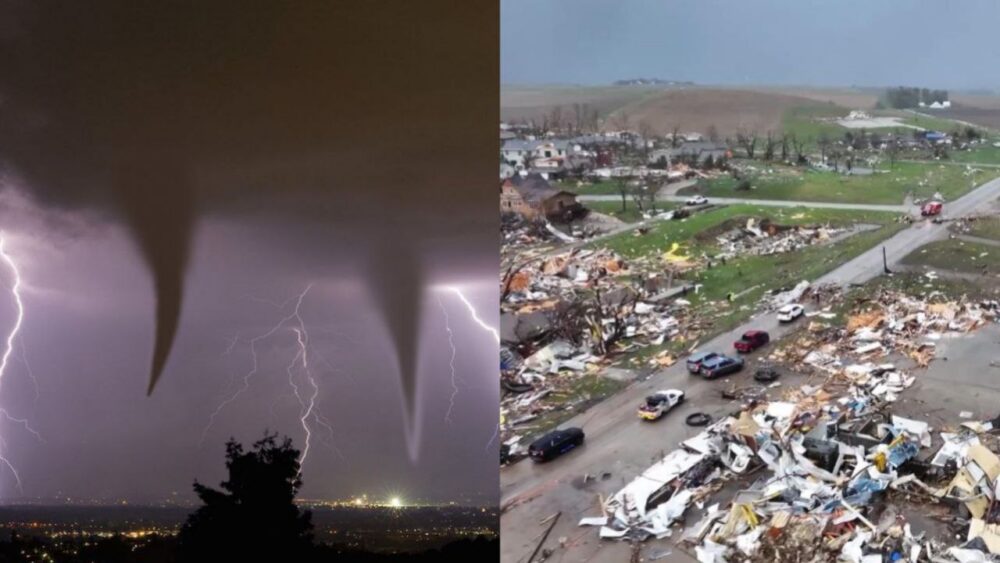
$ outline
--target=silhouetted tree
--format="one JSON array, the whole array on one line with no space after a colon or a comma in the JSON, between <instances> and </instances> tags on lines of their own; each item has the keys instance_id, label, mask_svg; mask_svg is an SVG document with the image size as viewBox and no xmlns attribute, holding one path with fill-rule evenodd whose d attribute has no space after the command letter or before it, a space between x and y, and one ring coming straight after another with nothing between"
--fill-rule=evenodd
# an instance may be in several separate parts
<instances>
[{"instance_id":1,"label":"silhouetted tree","mask_svg":"<svg viewBox=\"0 0 1000 563\"><path fill-rule=\"evenodd\" d=\"M179 535L181 561L299 561L309 559L313 545L311 512L299 510L293 501L302 484L298 459L300 452L292 447L291 439L286 438L280 443L276 442L277 435L265 433L264 438L253 444L252 450L245 452L242 445L231 438L226 444L226 464L229 478L220 484L221 491L194 482L194 490L204 504L189 516Z\"/></svg>"}]
</instances>

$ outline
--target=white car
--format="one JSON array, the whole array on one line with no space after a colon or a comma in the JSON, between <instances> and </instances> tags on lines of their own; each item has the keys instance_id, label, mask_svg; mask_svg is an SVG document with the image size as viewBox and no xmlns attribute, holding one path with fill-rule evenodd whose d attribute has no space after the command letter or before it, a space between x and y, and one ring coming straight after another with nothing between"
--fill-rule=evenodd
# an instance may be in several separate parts
<instances>
[{"instance_id":1,"label":"white car","mask_svg":"<svg viewBox=\"0 0 1000 563\"><path fill-rule=\"evenodd\" d=\"M799 304L789 304L779 308L777 315L777 320L782 323L792 322L804 314L804 307Z\"/></svg>"},{"instance_id":2,"label":"white car","mask_svg":"<svg viewBox=\"0 0 1000 563\"><path fill-rule=\"evenodd\" d=\"M708 200L705 196L697 195L690 198L686 201L686 205L690 206L703 205L708 204Z\"/></svg>"},{"instance_id":3,"label":"white car","mask_svg":"<svg viewBox=\"0 0 1000 563\"><path fill-rule=\"evenodd\" d=\"M658 419L684 400L684 392L676 389L660 390L652 395L646 397L644 402L639 406L638 413L639 417L644 420L653 421Z\"/></svg>"}]
</instances>

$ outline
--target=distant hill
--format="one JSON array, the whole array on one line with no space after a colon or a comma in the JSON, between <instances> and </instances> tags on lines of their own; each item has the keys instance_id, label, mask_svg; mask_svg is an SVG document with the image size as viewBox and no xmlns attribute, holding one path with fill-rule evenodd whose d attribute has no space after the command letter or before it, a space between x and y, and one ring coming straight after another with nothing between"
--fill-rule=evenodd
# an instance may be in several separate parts
<instances>
[{"instance_id":1,"label":"distant hill","mask_svg":"<svg viewBox=\"0 0 1000 563\"><path fill-rule=\"evenodd\" d=\"M652 85L683 86L693 86L695 82L685 81L665 80L657 78L633 78L631 79L617 80L613 82L613 85L618 86L626 86L641 85L645 86Z\"/></svg>"}]
</instances>

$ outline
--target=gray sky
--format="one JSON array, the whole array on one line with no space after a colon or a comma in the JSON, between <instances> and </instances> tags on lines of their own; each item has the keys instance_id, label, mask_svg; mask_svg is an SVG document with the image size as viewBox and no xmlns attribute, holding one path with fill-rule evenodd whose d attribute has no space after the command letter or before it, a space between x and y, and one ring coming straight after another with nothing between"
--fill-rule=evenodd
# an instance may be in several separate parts
<instances>
[{"instance_id":1,"label":"gray sky","mask_svg":"<svg viewBox=\"0 0 1000 563\"><path fill-rule=\"evenodd\" d=\"M880 86L901 84L945 88L1000 88L995 62L1000 56L1000 42L996 38L996 26L1000 19L1000 3L988 0L850 0L836 1L804 0L757 0L750 2L707 0L643 1L559 0L543 1L501 0L501 84L560 83L599 84L625 78L652 77L715 84L781 84L843 86Z\"/></svg>"}]
</instances>

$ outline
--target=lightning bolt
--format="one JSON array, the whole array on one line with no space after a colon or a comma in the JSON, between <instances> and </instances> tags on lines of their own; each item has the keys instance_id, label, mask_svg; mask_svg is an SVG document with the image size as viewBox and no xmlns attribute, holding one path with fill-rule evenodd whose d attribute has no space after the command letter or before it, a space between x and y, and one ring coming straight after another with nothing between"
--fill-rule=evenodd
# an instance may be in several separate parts
<instances>
[{"instance_id":1,"label":"lightning bolt","mask_svg":"<svg viewBox=\"0 0 1000 563\"><path fill-rule=\"evenodd\" d=\"M25 310L20 291L21 283L21 275L16 263L6 250L4 237L0 232L0 257L10 270L14 281L10 288L12 298L16 308L16 316L15 321L6 338L4 350L0 362L0 386L6 373L9 362L14 349L14 344L23 323ZM14 476L18 490L23 492L19 475L13 464L6 458L7 443L5 439L0 439L0 463L7 467ZM27 419L14 417L4 408L0 408L0 413L7 421L20 425L41 441L41 435L31 427Z\"/></svg>"},{"instance_id":2,"label":"lightning bolt","mask_svg":"<svg viewBox=\"0 0 1000 563\"><path fill-rule=\"evenodd\" d=\"M447 289L456 295L464 304L469 311L472 318L477 324L492 335L499 345L500 339L499 331L495 328L491 326L481 319L473 305L459 288L454 286L448 286Z\"/></svg>"},{"instance_id":3,"label":"lightning bolt","mask_svg":"<svg viewBox=\"0 0 1000 563\"><path fill-rule=\"evenodd\" d=\"M0 364L0 384L6 372L7 366L14 349L14 342L23 322L24 314L24 308L20 293L20 288L21 282L20 273L15 262L6 251L5 246L5 241L1 233L0 236L0 257L6 264L12 273L15 281L11 287L11 294L16 306L16 317L14 325L8 334L5 347Z\"/></svg>"},{"instance_id":4,"label":"lightning bolt","mask_svg":"<svg viewBox=\"0 0 1000 563\"><path fill-rule=\"evenodd\" d=\"M488 324L479 316L477 311L471 302L457 286L447 286L446 289L455 294L468 310L474 322L493 336L499 346L500 342L499 330L493 327ZM484 450L489 451L491 444L498 438L500 430L500 424L498 423L492 435L486 445ZM454 383L454 367L452 363L452 374L453 391L451 399L453 405L455 396L457 392L457 388ZM449 327L449 342L452 346L452 362L454 361L454 345L452 339L452 334ZM451 410L451 405L446 416L446 421L450 422L449 418ZM446 324L447 322L447 313L445 312Z\"/></svg>"},{"instance_id":5,"label":"lightning bolt","mask_svg":"<svg viewBox=\"0 0 1000 563\"><path fill-rule=\"evenodd\" d=\"M299 421L304 433L304 445L299 458L300 471L310 452L313 434L311 422L321 426L330 433L328 444L342 459L342 453L332 444L333 428L317 409L320 388L310 367L309 334L301 314L301 307L313 284L309 284L301 293L281 303L259 298L251 299L283 309L294 300L295 305L292 312L283 318L269 330L249 340L249 344L253 367L244 375L241 385L229 396L220 403L210 417L208 423L203 431L200 444L203 444L215 421L225 408L239 398L249 387L251 379L259 372L257 344L287 327L295 334L297 350L286 368L289 386L300 407ZM238 336L230 342L224 355L229 355L236 343ZM303 389L297 379L299 373L309 389ZM273 415L273 402L271 407Z\"/></svg>"},{"instance_id":6,"label":"lightning bolt","mask_svg":"<svg viewBox=\"0 0 1000 563\"><path fill-rule=\"evenodd\" d=\"M456 383L456 377L455 360L457 352L453 337L453 332L451 328L448 313L441 300L437 299L444 318L444 322L448 337L448 341L451 351L451 355L449 360L449 364L451 377L452 393L449 400L449 406L444 418L445 422L451 424L451 415L459 389Z\"/></svg>"}]
</instances>

